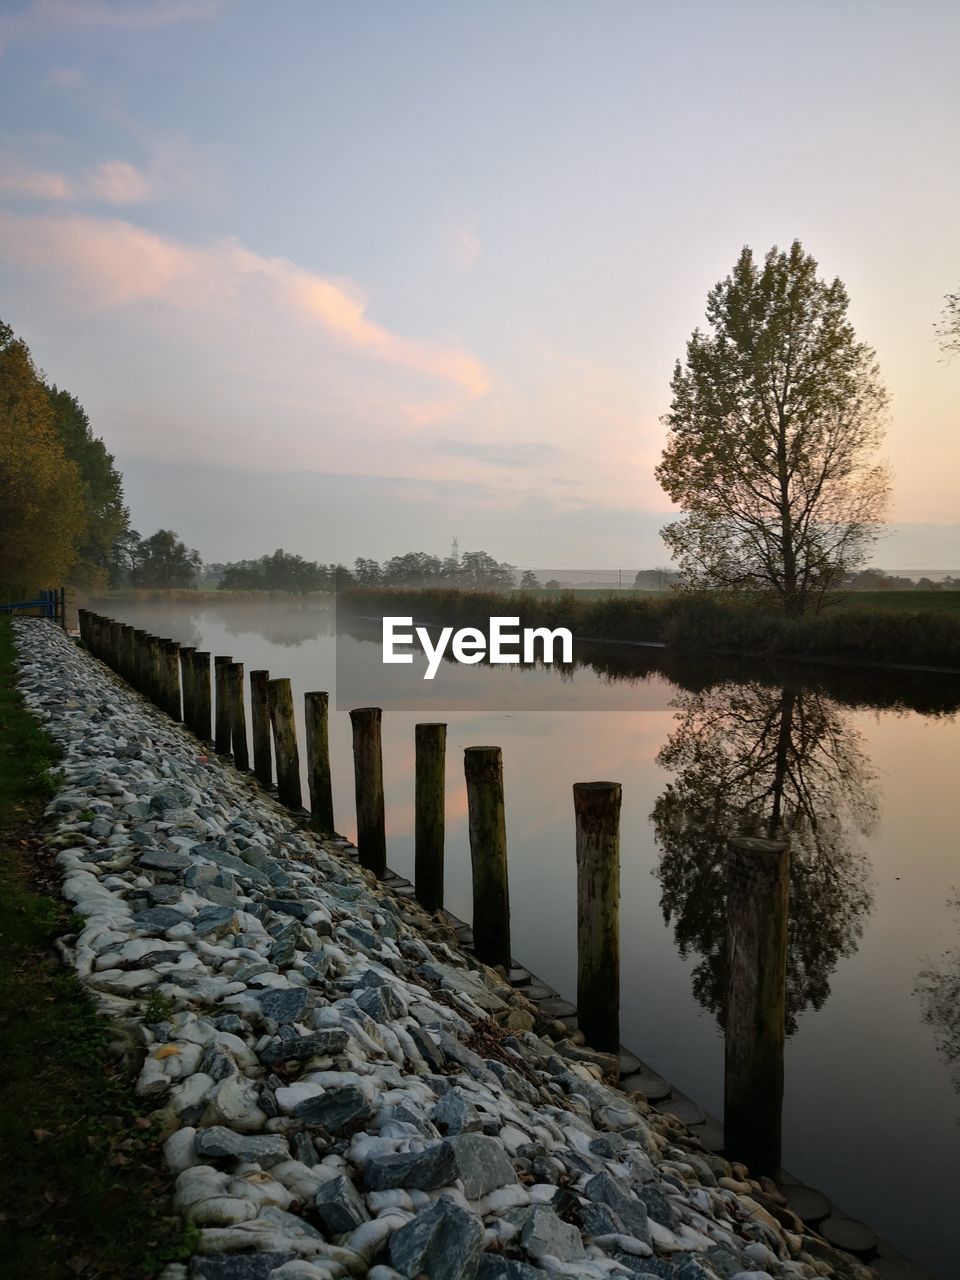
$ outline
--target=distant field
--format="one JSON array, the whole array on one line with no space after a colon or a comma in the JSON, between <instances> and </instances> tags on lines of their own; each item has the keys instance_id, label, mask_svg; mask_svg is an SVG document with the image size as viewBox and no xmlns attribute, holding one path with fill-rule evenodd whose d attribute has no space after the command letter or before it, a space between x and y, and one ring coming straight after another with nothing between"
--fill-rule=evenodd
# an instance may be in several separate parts
<instances>
[{"instance_id":1,"label":"distant field","mask_svg":"<svg viewBox=\"0 0 960 1280\"><path fill-rule=\"evenodd\" d=\"M866 591L852 592L832 606L833 610L857 611L864 610L905 613L930 612L960 612L960 591L954 590L936 591Z\"/></svg>"}]
</instances>

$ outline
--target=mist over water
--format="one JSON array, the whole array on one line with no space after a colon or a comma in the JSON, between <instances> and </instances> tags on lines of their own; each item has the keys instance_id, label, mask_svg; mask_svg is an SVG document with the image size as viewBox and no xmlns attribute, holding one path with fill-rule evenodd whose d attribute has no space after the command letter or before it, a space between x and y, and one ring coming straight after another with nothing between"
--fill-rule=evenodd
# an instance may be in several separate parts
<instances>
[{"instance_id":1,"label":"mist over water","mask_svg":"<svg viewBox=\"0 0 960 1280\"><path fill-rule=\"evenodd\" d=\"M716 659L692 663L669 654L602 646L579 646L574 672L453 667L432 711L386 710L382 726L389 865L413 879L414 723L439 717L448 721L446 903L467 921L472 913L462 748L483 742L503 747L514 956L569 997L576 996L573 783L600 777L622 782L622 1040L655 1069L717 1116L722 1111L724 948L723 851L729 835L746 833L788 840L792 866L784 1132L784 1166L943 1278L956 1274L959 1252L950 1218L960 1184L960 1039L952 1006L960 931L955 766L960 754L960 678L780 666ZM335 690L337 646L352 646L356 663L372 671L379 662L379 631L345 619L338 641L333 608L285 599L178 602L110 599L91 604L109 616L292 680L301 735L303 694L312 689ZM330 742L337 828L355 835L350 723L345 709L331 713ZM476 690L495 679L523 686L514 710L477 711Z\"/></svg>"}]
</instances>

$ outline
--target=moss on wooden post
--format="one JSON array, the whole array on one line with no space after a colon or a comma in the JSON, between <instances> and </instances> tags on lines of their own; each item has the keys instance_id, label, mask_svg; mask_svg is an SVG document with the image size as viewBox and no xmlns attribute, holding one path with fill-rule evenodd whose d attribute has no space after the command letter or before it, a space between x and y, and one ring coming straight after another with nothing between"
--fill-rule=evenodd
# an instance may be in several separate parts
<instances>
[{"instance_id":1,"label":"moss on wooden post","mask_svg":"<svg viewBox=\"0 0 960 1280\"><path fill-rule=\"evenodd\" d=\"M415 891L419 903L431 913L442 909L444 893L445 790L445 765L446 723L420 723L415 726Z\"/></svg>"},{"instance_id":2,"label":"moss on wooden post","mask_svg":"<svg viewBox=\"0 0 960 1280\"><path fill-rule=\"evenodd\" d=\"M352 724L357 828L357 844L360 864L382 878L386 871L385 819L382 768L381 721L381 709L376 707L351 709L350 716Z\"/></svg>"},{"instance_id":3,"label":"moss on wooden post","mask_svg":"<svg viewBox=\"0 0 960 1280\"><path fill-rule=\"evenodd\" d=\"M308 787L310 799L311 825L317 831L330 835L335 834L330 763L328 722L329 700L328 693L324 691L305 692L305 719Z\"/></svg>"},{"instance_id":4,"label":"moss on wooden post","mask_svg":"<svg viewBox=\"0 0 960 1280\"><path fill-rule=\"evenodd\" d=\"M727 981L725 1023L724 1149L729 1158L744 1161L755 1175L780 1175L789 883L789 851L783 842L739 837L727 843Z\"/></svg>"},{"instance_id":5,"label":"moss on wooden post","mask_svg":"<svg viewBox=\"0 0 960 1280\"><path fill-rule=\"evenodd\" d=\"M253 766L254 774L263 787L270 788L272 780L271 728L267 689L269 678L269 671L261 670L250 671L251 717L251 731L253 751Z\"/></svg>"},{"instance_id":6,"label":"moss on wooden post","mask_svg":"<svg viewBox=\"0 0 960 1280\"><path fill-rule=\"evenodd\" d=\"M473 929L475 954L484 963L509 969L511 963L510 918L502 761L501 748L494 746L476 746L465 749L465 772L468 806L468 821L473 883Z\"/></svg>"},{"instance_id":7,"label":"moss on wooden post","mask_svg":"<svg viewBox=\"0 0 960 1280\"><path fill-rule=\"evenodd\" d=\"M576 827L578 954L577 1002L580 1029L591 1047L615 1053L619 1051L620 967L619 906L620 890L620 847L619 826L622 788L618 783L602 781L573 784Z\"/></svg>"},{"instance_id":8,"label":"moss on wooden post","mask_svg":"<svg viewBox=\"0 0 960 1280\"><path fill-rule=\"evenodd\" d=\"M280 678L267 681L268 706L272 730L276 765L278 796L282 803L292 809L298 810L302 808L302 795L300 775L300 768L291 685L289 678Z\"/></svg>"}]
</instances>

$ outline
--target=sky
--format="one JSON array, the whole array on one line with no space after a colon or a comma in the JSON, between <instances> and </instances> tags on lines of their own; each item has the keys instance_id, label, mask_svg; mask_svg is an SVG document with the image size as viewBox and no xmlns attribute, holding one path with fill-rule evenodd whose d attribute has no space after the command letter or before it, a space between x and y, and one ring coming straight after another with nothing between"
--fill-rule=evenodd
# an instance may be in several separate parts
<instances>
[{"instance_id":1,"label":"sky","mask_svg":"<svg viewBox=\"0 0 960 1280\"><path fill-rule=\"evenodd\" d=\"M960 569L960 358L944 362L933 332L947 293L960 288L959 7L951 0L780 3L502 0L0 0L0 314L26 340L49 379L77 394L124 473L135 528L174 528L209 561L253 557L280 547L328 562L416 549L446 555L452 539L520 565L582 568L653 565L668 559L657 534L672 510L652 473L663 447L672 367L703 315L706 296L748 243L758 254L799 237L826 277L844 280L858 337L875 347L892 403L885 454L894 470L894 530L874 558L888 568Z\"/></svg>"}]
</instances>

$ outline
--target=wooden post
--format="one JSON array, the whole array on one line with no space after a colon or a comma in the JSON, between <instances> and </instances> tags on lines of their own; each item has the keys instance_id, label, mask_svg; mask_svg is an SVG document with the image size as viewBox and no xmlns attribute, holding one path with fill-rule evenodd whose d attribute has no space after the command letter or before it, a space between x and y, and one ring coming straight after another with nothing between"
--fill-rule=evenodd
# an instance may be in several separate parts
<instances>
[{"instance_id":1,"label":"wooden post","mask_svg":"<svg viewBox=\"0 0 960 1280\"><path fill-rule=\"evenodd\" d=\"M210 653L206 651L195 651L192 656L195 720L193 731L201 741L208 743L211 739L212 713L211 698Z\"/></svg>"},{"instance_id":2,"label":"wooden post","mask_svg":"<svg viewBox=\"0 0 960 1280\"><path fill-rule=\"evenodd\" d=\"M475 746L466 749L464 762L468 805L468 821L473 883L473 923L474 947L477 958L488 965L509 968L511 963L510 918L502 763L501 748L493 746Z\"/></svg>"},{"instance_id":3,"label":"wooden post","mask_svg":"<svg viewBox=\"0 0 960 1280\"><path fill-rule=\"evenodd\" d=\"M313 691L305 693L305 720L308 782L311 814L311 826L318 831L328 835L335 834L329 752L328 717L328 692Z\"/></svg>"},{"instance_id":4,"label":"wooden post","mask_svg":"<svg viewBox=\"0 0 960 1280\"><path fill-rule=\"evenodd\" d=\"M143 629L135 629L133 634L134 640L134 686L142 695L146 695L149 664L148 657L147 635Z\"/></svg>"},{"instance_id":5,"label":"wooden post","mask_svg":"<svg viewBox=\"0 0 960 1280\"><path fill-rule=\"evenodd\" d=\"M416 898L425 909L432 913L442 909L444 894L445 784L445 763L446 723L420 723L415 725L415 888Z\"/></svg>"},{"instance_id":6,"label":"wooden post","mask_svg":"<svg viewBox=\"0 0 960 1280\"><path fill-rule=\"evenodd\" d=\"M382 710L377 707L351 709L350 716L352 724L357 828L357 844L360 865L372 871L380 879L386 874L385 820L382 767L381 722Z\"/></svg>"},{"instance_id":7,"label":"wooden post","mask_svg":"<svg viewBox=\"0 0 960 1280\"><path fill-rule=\"evenodd\" d=\"M153 703L158 706L162 706L161 660L160 639L153 635L148 636L149 666L148 696Z\"/></svg>"},{"instance_id":8,"label":"wooden post","mask_svg":"<svg viewBox=\"0 0 960 1280\"><path fill-rule=\"evenodd\" d=\"M253 747L254 773L263 787L270 788L272 781L271 729L267 690L269 672L265 670L250 671L251 712L251 730Z\"/></svg>"},{"instance_id":9,"label":"wooden post","mask_svg":"<svg viewBox=\"0 0 960 1280\"><path fill-rule=\"evenodd\" d=\"M181 704L179 643L169 639L161 641L164 693L164 710L176 721L181 721Z\"/></svg>"},{"instance_id":10,"label":"wooden post","mask_svg":"<svg viewBox=\"0 0 960 1280\"><path fill-rule=\"evenodd\" d=\"M245 771L249 769L249 760L244 699L244 665L239 662L232 662L227 665L227 685L230 714L231 742L235 768Z\"/></svg>"},{"instance_id":11,"label":"wooden post","mask_svg":"<svg viewBox=\"0 0 960 1280\"><path fill-rule=\"evenodd\" d=\"M124 679L135 688L136 682L137 660L137 649L135 632L132 625L124 624L122 630L123 635L124 669Z\"/></svg>"},{"instance_id":12,"label":"wooden post","mask_svg":"<svg viewBox=\"0 0 960 1280\"><path fill-rule=\"evenodd\" d=\"M783 1091L789 868L788 846L783 842L751 838L736 838L727 843L727 981L725 1027L724 1148L727 1155L748 1165L753 1175L779 1176L781 1156L781 1126Z\"/></svg>"},{"instance_id":13,"label":"wooden post","mask_svg":"<svg viewBox=\"0 0 960 1280\"><path fill-rule=\"evenodd\" d=\"M193 660L196 650L194 646L181 646L179 651L183 702L183 722L190 731L195 733L195 712L194 667Z\"/></svg>"},{"instance_id":14,"label":"wooden post","mask_svg":"<svg viewBox=\"0 0 960 1280\"><path fill-rule=\"evenodd\" d=\"M591 1048L614 1053L619 1052L620 964L619 926L620 871L619 823L621 803L621 787L618 783L602 781L573 784L576 831L578 930L577 946L578 958L577 1002L580 1028Z\"/></svg>"},{"instance_id":15,"label":"wooden post","mask_svg":"<svg viewBox=\"0 0 960 1280\"><path fill-rule=\"evenodd\" d=\"M294 810L302 809L302 796L299 759L291 685L289 678L280 678L267 681L268 706L272 730L276 765L278 797L283 804Z\"/></svg>"},{"instance_id":16,"label":"wooden post","mask_svg":"<svg viewBox=\"0 0 960 1280\"><path fill-rule=\"evenodd\" d=\"M231 727L226 669L232 658L228 656L219 655L214 657L215 715L214 748L217 753L224 755L229 753L231 740Z\"/></svg>"}]
</instances>

